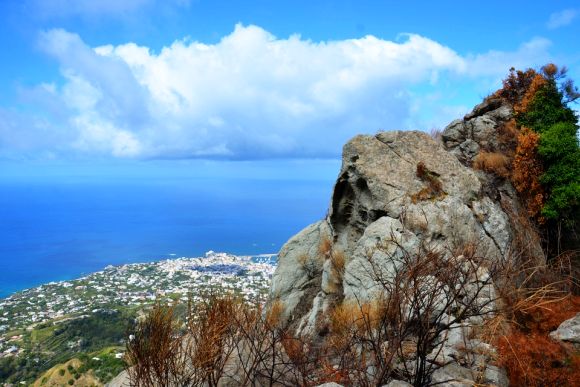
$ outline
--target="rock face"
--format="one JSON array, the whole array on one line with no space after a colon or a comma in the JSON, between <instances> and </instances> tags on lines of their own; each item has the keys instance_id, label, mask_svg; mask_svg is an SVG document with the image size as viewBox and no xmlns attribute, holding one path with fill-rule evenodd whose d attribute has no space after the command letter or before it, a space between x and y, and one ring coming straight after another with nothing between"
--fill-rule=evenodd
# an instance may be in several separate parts
<instances>
[{"instance_id":1,"label":"rock face","mask_svg":"<svg viewBox=\"0 0 580 387\"><path fill-rule=\"evenodd\" d=\"M509 215L521 210L515 191L510 183L471 168L473 160L480 150L497 149L497 128L512 117L512 110L498 100L491 99L478 106L461 120L454 121L445 130L439 143L424 132L406 131L383 132L373 136L359 135L350 140L343 148L342 165L334 189L327 217L305 229L289 240L279 253L279 264L273 278L270 299L280 301L284 307L283 320L288 328L301 336L322 337L329 331L323 321L329 310L341 302L355 300L360 303L377 297L377 284L371 272L378 270L387 276L395 272L406 256L416 254L426 246L448 255L456 254L453 247L472 246L482 256L494 261L507 259L518 225L511 221ZM344 257L343 269L338 277L329 257L328 244ZM505 377L500 370L485 370L486 379L493 379L497 385L506 385ZM452 356L451 361L455 361L457 352L452 345L447 345L442 352ZM443 360L439 377L446 377L451 370ZM462 383L472 380L461 374ZM531 244L541 253L540 246Z\"/></svg>"},{"instance_id":2,"label":"rock face","mask_svg":"<svg viewBox=\"0 0 580 387\"><path fill-rule=\"evenodd\" d=\"M498 137L496 133L497 128L513 117L513 112L510 106L506 104L500 99L489 98L475 107L472 112L466 115L463 119L459 119L452 122L446 127L442 135L443 145L464 164L469 165L481 149L492 151L499 148Z\"/></svg>"},{"instance_id":3,"label":"rock face","mask_svg":"<svg viewBox=\"0 0 580 387\"><path fill-rule=\"evenodd\" d=\"M475 158L481 151L492 152L502 151L501 136L501 129L513 116L513 109L502 100L491 96L474 108L471 113L467 114L464 118L453 121L444 129L441 138L444 148L456 157L465 167L471 167ZM510 224L513 237L519 240L526 240L518 248L525 246L527 256L534 259L538 265L543 263L545 259L539 240L530 237L530 231L518 221L516 214L525 211L520 204L516 192L511 183L502 180L493 175L478 171L474 171L477 175L482 186L481 188L487 198L496 203L501 203L502 207L510 216ZM486 226L487 229L495 228L497 222L490 219Z\"/></svg>"},{"instance_id":4,"label":"rock face","mask_svg":"<svg viewBox=\"0 0 580 387\"><path fill-rule=\"evenodd\" d=\"M471 243L477 247L482 255L497 260L504 259L510 245L512 235L509 220L498 202L487 196L477 175L471 168L466 167L451 153L424 132L383 132L375 136L356 136L344 146L342 167L334 189L328 217L307 228L289 240L279 253L279 265L274 275L270 296L283 302L287 321L302 333L315 331L317 315L324 312L335 299L372 299L374 285L368 274L368 253L376 246L382 246L371 259L378 264L393 264L393 260L384 260L385 255L393 257L411 253L426 244L437 246L442 250ZM335 249L344 253L346 260L343 279L338 296L329 282L332 278L330 265L326 264L319 245L325 240L331 241ZM430 181L417 175L418 164L423 164L430 179L436 180L441 188L436 192L429 192ZM332 292L324 291L332 287Z\"/></svg>"},{"instance_id":5,"label":"rock face","mask_svg":"<svg viewBox=\"0 0 580 387\"><path fill-rule=\"evenodd\" d=\"M574 317L561 323L557 330L549 334L551 337L557 340L565 341L580 345L580 312Z\"/></svg>"}]
</instances>

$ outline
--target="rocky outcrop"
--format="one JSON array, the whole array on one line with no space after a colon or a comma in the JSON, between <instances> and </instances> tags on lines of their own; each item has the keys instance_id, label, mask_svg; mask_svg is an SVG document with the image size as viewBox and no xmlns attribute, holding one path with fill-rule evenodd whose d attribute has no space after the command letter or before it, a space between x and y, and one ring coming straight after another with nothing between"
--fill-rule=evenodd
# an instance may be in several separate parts
<instances>
[{"instance_id":1,"label":"rocky outcrop","mask_svg":"<svg viewBox=\"0 0 580 387\"><path fill-rule=\"evenodd\" d=\"M279 252L279 265L274 275L271 296L285 304L285 316L289 323L311 332L315 331L317 315L324 312L335 299L371 299L374 285L369 276L369 251L374 250L372 260L379 265L396 265L396 255L411 254L425 244L448 253L453 246L473 244L480 250L480 254L495 260L504 259L509 248L512 234L508 217L498 202L487 196L483 190L481 181L473 170L464 166L456 157L424 132L383 132L375 136L356 136L344 146L342 167L335 186L327 218L307 228L292 238ZM326 239L331 240L335 249L343 252L346 258L341 294L325 291L332 276L320 251L320 244ZM423 165L428 178L418 176L418 164ZM428 179L435 180L439 188L437 192L429 192L432 181ZM385 255L395 259L386 260ZM390 267L383 267L387 273Z\"/></svg>"},{"instance_id":2,"label":"rocky outcrop","mask_svg":"<svg viewBox=\"0 0 580 387\"><path fill-rule=\"evenodd\" d=\"M360 303L377 297L382 288L375 278L377 270L384 276L395 275L405 259L427 249L448 256L456 256L458 247L471 246L479 255L493 262L509 259L510 249L519 227L509 217L521 210L515 190L508 181L471 168L473 160L481 149L498 149L497 128L512 117L512 108L495 99L488 99L463 118L452 122L443 132L442 141L436 141L425 133L416 131L383 132L373 136L361 135L355 137L343 147L342 165L334 189L327 217L308 227L288 241L279 254L279 265L274 275L270 299L284 304L284 320L289 328L301 336L322 337L329 331L324 321L331 309L340 303L354 300ZM505 376L500 370L460 361L466 342L452 342L441 340L441 347L430 361L440 365L439 377L447 377L452 364L468 368L470 375L478 368L489 381L495 374L495 385L506 385ZM344 267L339 276L324 246L330 245L344 257ZM482 349L488 344L476 341L468 346ZM480 356L479 360L489 361L490 357ZM541 248L532 242L533 247L541 253ZM466 321L467 325L482 322Z\"/></svg>"},{"instance_id":3,"label":"rocky outcrop","mask_svg":"<svg viewBox=\"0 0 580 387\"><path fill-rule=\"evenodd\" d=\"M444 146L464 164L470 166L472 161L481 149L489 151L494 151L501 147L498 141L497 130L501 125L513 117L513 110L509 105L499 98L488 98L476 107L462 119L455 120L446 127L442 135L442 139Z\"/></svg>"},{"instance_id":4,"label":"rocky outcrop","mask_svg":"<svg viewBox=\"0 0 580 387\"><path fill-rule=\"evenodd\" d=\"M472 167L474 160L481 151L490 152L503 152L505 145L500 142L502 135L501 130L514 115L512 107L502 99L493 96L487 98L462 119L451 122L444 130L441 136L441 140L444 148L456 157L466 167ZM525 212L520 203L515 189L508 180L482 171L474 171L479 179L483 193L490 200L501 205L504 212L509 216L512 238L519 241L518 250L525 249L525 254L538 265L545 262L545 257L538 238L530 230L527 225L522 223L517 214ZM490 222L485 226L489 229L496 226Z\"/></svg>"}]
</instances>

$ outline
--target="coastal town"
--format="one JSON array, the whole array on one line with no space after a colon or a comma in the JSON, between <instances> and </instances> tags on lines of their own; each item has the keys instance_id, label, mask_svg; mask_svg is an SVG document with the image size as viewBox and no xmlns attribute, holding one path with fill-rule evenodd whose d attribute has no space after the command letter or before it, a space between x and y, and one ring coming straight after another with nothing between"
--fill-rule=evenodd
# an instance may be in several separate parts
<instances>
[{"instance_id":1,"label":"coastal town","mask_svg":"<svg viewBox=\"0 0 580 387\"><path fill-rule=\"evenodd\" d=\"M199 301L204 294L229 292L242 297L247 300L260 302L265 299L276 263L276 254L269 254L254 256L238 256L210 251L203 257L193 258L184 257L149 263L139 263L116 266L107 266L104 270L70 281L53 282L19 292L0 300L0 358L20 356L26 353L26 338L38 327L48 325L58 325L70 320L87 318L96 313L114 313L120 310L141 310L157 301L168 303L183 303Z\"/></svg>"}]
</instances>

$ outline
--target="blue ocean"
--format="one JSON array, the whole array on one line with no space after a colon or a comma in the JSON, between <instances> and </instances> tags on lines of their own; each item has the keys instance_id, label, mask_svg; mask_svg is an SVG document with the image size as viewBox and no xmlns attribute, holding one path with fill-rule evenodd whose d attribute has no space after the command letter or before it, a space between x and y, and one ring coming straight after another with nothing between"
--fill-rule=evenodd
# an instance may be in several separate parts
<instances>
[{"instance_id":1,"label":"blue ocean","mask_svg":"<svg viewBox=\"0 0 580 387\"><path fill-rule=\"evenodd\" d=\"M5 297L16 291L48 282L75 278L101 269L110 264L150 261L182 256L199 256L210 250L246 255L277 252L286 240L307 225L324 217L339 166L338 161L213 162L195 161L188 162L166 161L162 162L140 162L99 166L89 164L69 165L21 164L1 165L0 180L0 297Z\"/></svg>"}]
</instances>

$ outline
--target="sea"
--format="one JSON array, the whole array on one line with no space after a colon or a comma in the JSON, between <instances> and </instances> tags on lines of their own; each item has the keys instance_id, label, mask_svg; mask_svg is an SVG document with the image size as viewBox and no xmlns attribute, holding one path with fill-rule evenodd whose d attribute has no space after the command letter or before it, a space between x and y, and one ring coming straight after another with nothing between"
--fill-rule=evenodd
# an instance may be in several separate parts
<instances>
[{"instance_id":1,"label":"sea","mask_svg":"<svg viewBox=\"0 0 580 387\"><path fill-rule=\"evenodd\" d=\"M289 238L306 226L325 217L333 187L340 165L339 160L287 160L247 162L239 161L166 161L100 163L86 161L74 163L44 162L0 163L0 299L17 291L52 281L72 279L102 269L108 265L153 261L177 257L197 257L210 250L240 255L275 254Z\"/></svg>"}]
</instances>

